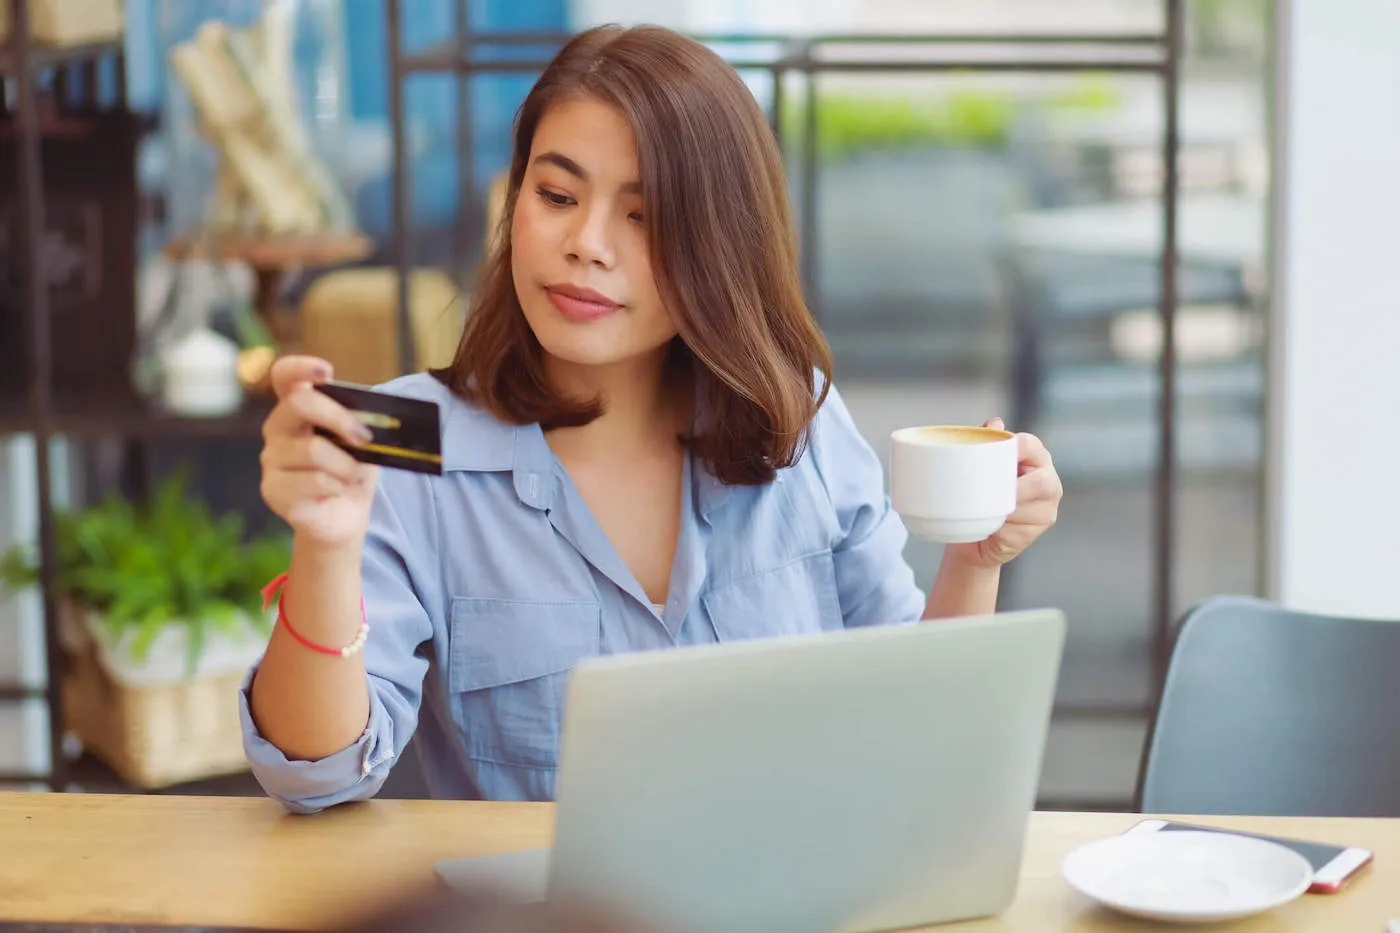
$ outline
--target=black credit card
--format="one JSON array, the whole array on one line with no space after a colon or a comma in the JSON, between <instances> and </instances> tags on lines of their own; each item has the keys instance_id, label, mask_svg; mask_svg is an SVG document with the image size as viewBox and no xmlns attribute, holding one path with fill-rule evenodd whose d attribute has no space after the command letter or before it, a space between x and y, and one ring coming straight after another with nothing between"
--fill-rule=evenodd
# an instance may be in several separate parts
<instances>
[{"instance_id":1,"label":"black credit card","mask_svg":"<svg viewBox=\"0 0 1400 933\"><path fill-rule=\"evenodd\" d=\"M395 395L352 383L332 381L315 385L316 389L348 409L359 421L371 430L373 437L369 443L358 446L347 445L340 437L318 426L315 432L326 437L360 461L382 466L438 475L442 473L440 408L436 402Z\"/></svg>"}]
</instances>

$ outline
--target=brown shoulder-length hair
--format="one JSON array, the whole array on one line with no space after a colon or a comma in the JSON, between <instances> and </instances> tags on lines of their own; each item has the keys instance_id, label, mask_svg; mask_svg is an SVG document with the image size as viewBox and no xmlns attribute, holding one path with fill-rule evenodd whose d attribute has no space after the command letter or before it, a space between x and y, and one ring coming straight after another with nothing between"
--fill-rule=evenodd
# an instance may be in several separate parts
<instances>
[{"instance_id":1,"label":"brown shoulder-length hair","mask_svg":"<svg viewBox=\"0 0 1400 933\"><path fill-rule=\"evenodd\" d=\"M510 226L538 124L554 102L585 96L613 105L626 117L635 135L651 263L662 298L678 329L672 362L692 369L701 417L687 443L717 478L728 484L762 484L800 457L812 419L826 396L830 352L804 301L797 269L797 253L781 155L763 112L735 71L705 46L663 27L594 27L574 37L545 69L516 116L512 160L500 225L452 364L433 373L456 393L483 406L505 422L560 427L587 424L602 412L601 402L561 398L544 378L541 348L524 317L513 283Z\"/></svg>"}]
</instances>

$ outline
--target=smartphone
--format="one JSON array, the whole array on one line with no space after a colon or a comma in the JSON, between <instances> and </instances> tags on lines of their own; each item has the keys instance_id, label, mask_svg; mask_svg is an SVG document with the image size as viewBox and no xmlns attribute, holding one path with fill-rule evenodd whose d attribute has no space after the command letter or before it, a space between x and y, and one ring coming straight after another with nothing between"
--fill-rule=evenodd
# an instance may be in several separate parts
<instances>
[{"instance_id":1,"label":"smartphone","mask_svg":"<svg viewBox=\"0 0 1400 933\"><path fill-rule=\"evenodd\" d=\"M1279 844L1301 854L1314 868L1314 881L1309 889L1311 893L1328 894L1337 893L1359 870L1372 862L1373 852L1362 848L1337 846L1293 839L1262 835L1149 818L1133 826L1126 834L1138 834L1167 831L1196 831L1225 833L1255 838Z\"/></svg>"}]
</instances>

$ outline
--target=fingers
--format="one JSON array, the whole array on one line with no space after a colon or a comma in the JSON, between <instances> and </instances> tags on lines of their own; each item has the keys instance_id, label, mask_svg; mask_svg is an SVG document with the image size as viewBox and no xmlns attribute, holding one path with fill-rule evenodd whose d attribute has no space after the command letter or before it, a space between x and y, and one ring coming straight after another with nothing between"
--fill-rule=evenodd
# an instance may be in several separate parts
<instances>
[{"instance_id":1,"label":"fingers","mask_svg":"<svg viewBox=\"0 0 1400 933\"><path fill-rule=\"evenodd\" d=\"M1050 467L1054 464L1050 453L1042 441L1036 436L1026 433L1017 434L1019 471L1023 475L1042 468Z\"/></svg>"},{"instance_id":2,"label":"fingers","mask_svg":"<svg viewBox=\"0 0 1400 933\"><path fill-rule=\"evenodd\" d=\"M1059 504L1058 500L1048 499L1041 499L1018 506L1016 511L1006 519L1005 528L1031 527L1045 529L1056 524L1058 518Z\"/></svg>"},{"instance_id":3,"label":"fingers","mask_svg":"<svg viewBox=\"0 0 1400 933\"><path fill-rule=\"evenodd\" d=\"M274 362L270 372L272 386L278 398L284 398L305 385L327 381L333 377L333 367L326 361L316 357L301 355L289 355L279 358Z\"/></svg>"},{"instance_id":4,"label":"fingers","mask_svg":"<svg viewBox=\"0 0 1400 933\"><path fill-rule=\"evenodd\" d=\"M1040 439L1034 435L1027 433L1020 433L1016 435L1018 443L1018 459L1021 465L1033 468L1051 465L1052 460L1048 450ZM1004 420L1000 417L994 417L983 423L983 427L1002 431L1006 430Z\"/></svg>"},{"instance_id":5,"label":"fingers","mask_svg":"<svg viewBox=\"0 0 1400 933\"><path fill-rule=\"evenodd\" d=\"M282 399L266 420L263 431L265 440L272 443L281 438L307 435L313 427L321 427L336 434L349 444L358 446L372 439L372 432L357 420L347 409L327 396L305 385L295 390Z\"/></svg>"},{"instance_id":6,"label":"fingers","mask_svg":"<svg viewBox=\"0 0 1400 933\"><path fill-rule=\"evenodd\" d=\"M334 512L342 519L358 516L363 524L377 472L375 467L361 463L327 437L319 435L318 428L352 448L372 441L372 432L347 409L314 387L331 379L333 369L326 361L310 356L288 356L275 361L271 375L278 402L263 424L264 445L261 455L261 496L272 510L299 531L313 530ZM327 503L343 500L327 513Z\"/></svg>"},{"instance_id":7,"label":"fingers","mask_svg":"<svg viewBox=\"0 0 1400 933\"><path fill-rule=\"evenodd\" d=\"M1017 503L1024 503L1049 500L1059 500L1063 494L1062 482L1053 467L1041 467L1022 474L1017 481Z\"/></svg>"},{"instance_id":8,"label":"fingers","mask_svg":"<svg viewBox=\"0 0 1400 933\"><path fill-rule=\"evenodd\" d=\"M260 491L264 500L277 514L284 515L300 503L327 499L346 494L348 483L326 472L308 470L296 471L265 471Z\"/></svg>"},{"instance_id":9,"label":"fingers","mask_svg":"<svg viewBox=\"0 0 1400 933\"><path fill-rule=\"evenodd\" d=\"M999 531L984 543L995 562L1004 563L1013 559L1057 522L1063 487L1049 451L1039 438L1029 433L1016 433L1018 454L1017 507ZM984 423L984 427L1005 430L1002 418L993 418Z\"/></svg>"},{"instance_id":10,"label":"fingers","mask_svg":"<svg viewBox=\"0 0 1400 933\"><path fill-rule=\"evenodd\" d=\"M261 456L263 471L322 471L346 483L356 483L360 478L359 462L325 438L317 435L282 439L279 443L264 446Z\"/></svg>"},{"instance_id":11,"label":"fingers","mask_svg":"<svg viewBox=\"0 0 1400 933\"><path fill-rule=\"evenodd\" d=\"M1018 479L1017 498L1017 508L1007 520L1008 526L1036 526L1047 527L1056 523L1063 490L1059 477L1052 468L1042 468L1026 474Z\"/></svg>"}]
</instances>

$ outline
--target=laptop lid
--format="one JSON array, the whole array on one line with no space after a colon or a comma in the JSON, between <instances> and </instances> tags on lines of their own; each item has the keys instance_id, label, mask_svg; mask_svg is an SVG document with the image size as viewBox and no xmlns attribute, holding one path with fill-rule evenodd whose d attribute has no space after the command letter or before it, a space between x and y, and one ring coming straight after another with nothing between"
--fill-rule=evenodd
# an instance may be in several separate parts
<instances>
[{"instance_id":1,"label":"laptop lid","mask_svg":"<svg viewBox=\"0 0 1400 933\"><path fill-rule=\"evenodd\" d=\"M617 656L581 663L569 681L561 755L555 847L550 862L550 893L581 894L635 910L675 933L725 933L889 929L1000 913L1014 898L1027 819L1034 802L1065 634L1063 614L1049 610Z\"/></svg>"}]
</instances>

